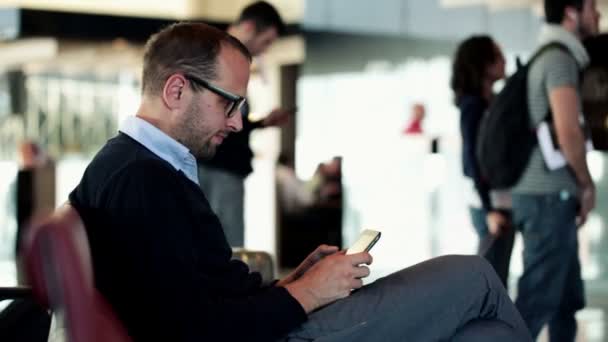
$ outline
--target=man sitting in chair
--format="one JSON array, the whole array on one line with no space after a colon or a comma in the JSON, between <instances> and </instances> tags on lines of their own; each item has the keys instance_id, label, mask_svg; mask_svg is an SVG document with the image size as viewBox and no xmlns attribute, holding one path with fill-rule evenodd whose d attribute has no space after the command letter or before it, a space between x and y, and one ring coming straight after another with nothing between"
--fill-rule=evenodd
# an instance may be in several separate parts
<instances>
[{"instance_id":1,"label":"man sitting in chair","mask_svg":"<svg viewBox=\"0 0 608 342\"><path fill-rule=\"evenodd\" d=\"M135 341L412 341L531 341L523 321L490 266L478 257L453 256L436 259L402 270L364 287L361 279L369 275L372 258L367 252L347 255L336 247L323 245L314 250L293 273L270 286L262 287L259 274L250 273L246 265L231 258L231 251L220 224L198 184L196 158L211 157L228 134L242 129L241 115L236 115L244 102L249 76L250 54L239 41L219 30L201 23L182 23L169 26L150 38L144 54L142 101L137 114L124 122L117 136L107 142L88 167L80 183L70 196L70 201L82 217L88 234L97 288L113 307Z\"/></svg>"}]
</instances>

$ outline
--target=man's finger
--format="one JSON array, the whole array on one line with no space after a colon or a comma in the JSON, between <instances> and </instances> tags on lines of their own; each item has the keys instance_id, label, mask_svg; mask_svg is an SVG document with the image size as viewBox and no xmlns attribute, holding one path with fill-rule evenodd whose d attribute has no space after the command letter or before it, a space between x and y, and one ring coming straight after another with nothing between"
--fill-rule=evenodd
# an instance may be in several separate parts
<instances>
[{"instance_id":1,"label":"man's finger","mask_svg":"<svg viewBox=\"0 0 608 342\"><path fill-rule=\"evenodd\" d=\"M359 252L361 253L357 253L349 255L351 263L353 266L357 266L363 264L365 264L370 265L373 261L373 259L371 255L367 252Z\"/></svg>"}]
</instances>

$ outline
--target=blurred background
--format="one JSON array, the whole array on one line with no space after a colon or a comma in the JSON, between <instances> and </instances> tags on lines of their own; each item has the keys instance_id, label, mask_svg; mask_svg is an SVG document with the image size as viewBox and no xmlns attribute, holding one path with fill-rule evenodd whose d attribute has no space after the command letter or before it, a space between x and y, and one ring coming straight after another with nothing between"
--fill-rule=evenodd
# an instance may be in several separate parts
<instances>
[{"instance_id":1,"label":"blurred background","mask_svg":"<svg viewBox=\"0 0 608 342\"><path fill-rule=\"evenodd\" d=\"M253 133L254 173L247 178L245 207L246 233L245 248L270 252L279 273L284 272L321 242L349 246L363 228L381 229L383 236L374 249L373 279L437 255L476 253L477 238L468 214L460 157L459 115L449 84L453 54L458 42L473 34L485 33L492 36L505 53L508 75L515 70L515 57L527 58L536 46L542 19L541 2L532 0L274 0L274 4L288 24L288 33L254 62L249 94L253 117L279 106L298 109L288 126ZM39 181L38 207L55 207L66 201L95 152L116 133L118 125L127 115L133 115L139 102L140 65L143 44L149 35L173 21L198 20L225 28L250 0L114 0L96 1L74 0L1 0L0 5L0 287L16 284L14 245L17 223L16 182L19 148L23 141L35 142L54 166L47 179ZM608 341L608 334L604 333L608 300L608 197L607 156L603 151L589 154L590 169L598 187L598 205L585 227L580 230L581 256L590 307L580 313L583 324L579 341ZM298 180L315 185L320 194L301 216L286 215L276 180L278 155L291 159ZM419 135L404 134L414 105L423 105L426 116ZM521 243L517 238L511 266L512 283L521 272ZM608 0L599 0L603 32L608 31ZM330 177L333 184L322 183Z\"/></svg>"}]
</instances>

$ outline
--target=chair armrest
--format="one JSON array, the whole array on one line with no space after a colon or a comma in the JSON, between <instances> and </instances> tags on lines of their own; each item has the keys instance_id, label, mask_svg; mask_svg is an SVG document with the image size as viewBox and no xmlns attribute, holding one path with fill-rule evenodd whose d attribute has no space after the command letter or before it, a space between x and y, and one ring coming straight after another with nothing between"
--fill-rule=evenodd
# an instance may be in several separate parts
<instances>
[{"instance_id":1,"label":"chair armrest","mask_svg":"<svg viewBox=\"0 0 608 342\"><path fill-rule=\"evenodd\" d=\"M34 299L32 290L28 287L0 287L0 341L49 341L49 333L51 322L51 316L48 310L39 305ZM68 341L66 339L53 341ZM7 300L14 300L8 304Z\"/></svg>"},{"instance_id":2,"label":"chair armrest","mask_svg":"<svg viewBox=\"0 0 608 342\"><path fill-rule=\"evenodd\" d=\"M32 290L28 287L0 287L0 301L7 300L19 299L24 298L28 298L32 297Z\"/></svg>"},{"instance_id":3,"label":"chair armrest","mask_svg":"<svg viewBox=\"0 0 608 342\"><path fill-rule=\"evenodd\" d=\"M233 248L233 259L240 260L249 266L250 271L255 272L259 272L262 277L262 283L266 285L271 283L274 279L275 270L273 261L272 257L269 253L262 251L255 251L239 248Z\"/></svg>"}]
</instances>

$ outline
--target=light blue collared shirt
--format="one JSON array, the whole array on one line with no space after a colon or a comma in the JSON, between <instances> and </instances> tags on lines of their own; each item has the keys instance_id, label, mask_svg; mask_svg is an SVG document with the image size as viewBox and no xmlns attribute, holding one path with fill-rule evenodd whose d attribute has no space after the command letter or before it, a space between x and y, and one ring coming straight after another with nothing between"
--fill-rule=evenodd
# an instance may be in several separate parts
<instances>
[{"instance_id":1,"label":"light blue collared shirt","mask_svg":"<svg viewBox=\"0 0 608 342\"><path fill-rule=\"evenodd\" d=\"M190 153L189 149L163 132L153 125L143 119L133 116L128 116L121 125L119 130L144 146L159 157L172 165L176 170L181 171L193 182L199 185L198 176L198 172L196 158Z\"/></svg>"}]
</instances>

